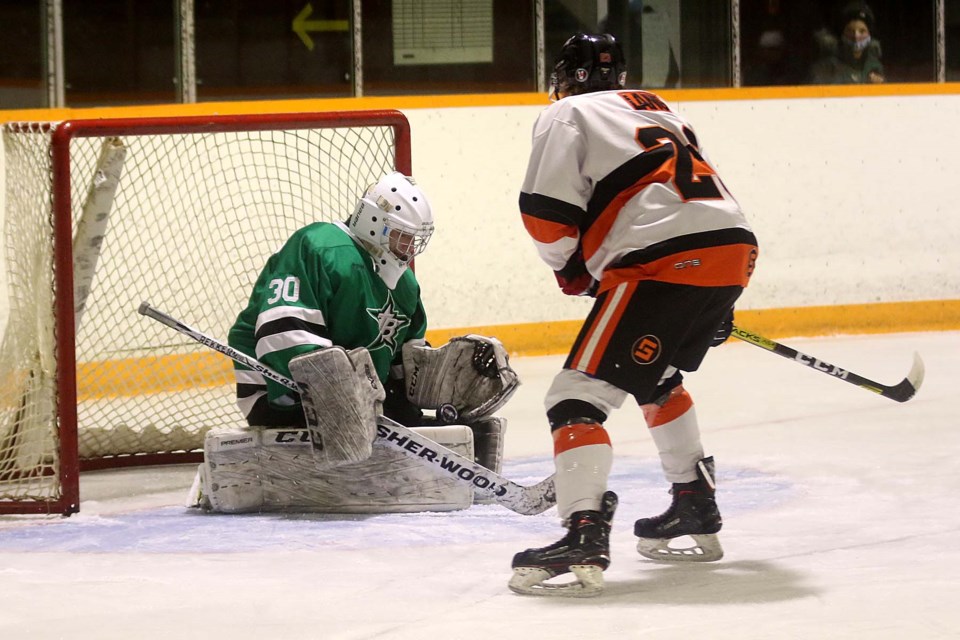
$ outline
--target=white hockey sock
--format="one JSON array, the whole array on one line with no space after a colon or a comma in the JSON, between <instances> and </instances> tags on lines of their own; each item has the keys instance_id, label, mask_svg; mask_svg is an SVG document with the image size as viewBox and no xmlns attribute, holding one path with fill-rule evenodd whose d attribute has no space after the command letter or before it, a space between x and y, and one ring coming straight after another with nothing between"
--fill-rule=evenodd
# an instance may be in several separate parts
<instances>
[{"instance_id":1,"label":"white hockey sock","mask_svg":"<svg viewBox=\"0 0 960 640\"><path fill-rule=\"evenodd\" d=\"M602 425L595 423L578 423L562 427L553 432L556 473L555 482L559 515L564 520L568 519L572 513L584 510L599 510L601 497L607 488L607 481L612 464L613 454L609 436Z\"/></svg>"},{"instance_id":2,"label":"white hockey sock","mask_svg":"<svg viewBox=\"0 0 960 640\"><path fill-rule=\"evenodd\" d=\"M671 483L682 483L697 480L696 465L704 456L696 414L691 397L681 385L673 389L668 399L662 406L653 404L643 406L644 415L660 457L662 466L666 480Z\"/></svg>"}]
</instances>

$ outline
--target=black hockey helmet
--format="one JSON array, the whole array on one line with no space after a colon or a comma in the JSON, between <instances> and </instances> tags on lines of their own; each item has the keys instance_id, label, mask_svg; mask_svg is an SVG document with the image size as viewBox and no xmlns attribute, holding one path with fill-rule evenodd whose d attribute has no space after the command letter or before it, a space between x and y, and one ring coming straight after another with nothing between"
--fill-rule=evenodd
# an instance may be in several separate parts
<instances>
[{"instance_id":1,"label":"black hockey helmet","mask_svg":"<svg viewBox=\"0 0 960 640\"><path fill-rule=\"evenodd\" d=\"M571 95L623 88L626 80L626 63L621 44L610 34L591 34L577 33L565 42L556 60L551 78L551 99L558 99L560 91Z\"/></svg>"}]
</instances>

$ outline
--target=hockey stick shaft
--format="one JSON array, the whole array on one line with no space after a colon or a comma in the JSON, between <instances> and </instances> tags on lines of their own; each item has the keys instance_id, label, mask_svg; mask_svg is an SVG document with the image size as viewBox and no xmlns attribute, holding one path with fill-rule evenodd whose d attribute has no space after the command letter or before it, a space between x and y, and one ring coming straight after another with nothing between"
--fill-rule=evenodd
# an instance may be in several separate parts
<instances>
[{"instance_id":1,"label":"hockey stick shaft","mask_svg":"<svg viewBox=\"0 0 960 640\"><path fill-rule=\"evenodd\" d=\"M536 484L525 487L511 481L473 461L468 459L424 436L384 416L378 416L377 421L378 442L433 469L442 475L460 483L466 484L511 510L524 515L535 515L548 509L556 502L553 475ZM243 353L181 322L143 302L138 309L140 314L155 320L232 359L260 373L265 377L296 391L301 391L299 384Z\"/></svg>"},{"instance_id":2,"label":"hockey stick shaft","mask_svg":"<svg viewBox=\"0 0 960 640\"><path fill-rule=\"evenodd\" d=\"M894 385L885 385L841 368L813 356L808 355L783 344L744 329L734 326L731 335L745 342L749 343L818 371L898 402L905 402L913 397L922 384L924 375L924 366L919 354L915 353L912 367L906 378Z\"/></svg>"},{"instance_id":3,"label":"hockey stick shaft","mask_svg":"<svg viewBox=\"0 0 960 640\"><path fill-rule=\"evenodd\" d=\"M155 320L232 359L260 373L265 377L294 390L299 391L299 385L293 380L282 375L243 353L189 326L158 310L146 302L142 302L138 310L140 314Z\"/></svg>"}]
</instances>

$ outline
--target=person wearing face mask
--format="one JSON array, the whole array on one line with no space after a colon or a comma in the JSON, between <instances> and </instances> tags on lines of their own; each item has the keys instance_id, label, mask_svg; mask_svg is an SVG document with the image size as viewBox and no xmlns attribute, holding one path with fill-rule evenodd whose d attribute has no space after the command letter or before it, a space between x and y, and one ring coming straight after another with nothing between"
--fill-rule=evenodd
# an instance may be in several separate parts
<instances>
[{"instance_id":1,"label":"person wearing face mask","mask_svg":"<svg viewBox=\"0 0 960 640\"><path fill-rule=\"evenodd\" d=\"M880 44L872 35L875 23L875 17L869 6L861 2L854 2L845 6L841 12L839 38L826 30L819 31L814 36L820 56L811 68L811 82L815 84L847 84L880 83L885 81Z\"/></svg>"}]
</instances>

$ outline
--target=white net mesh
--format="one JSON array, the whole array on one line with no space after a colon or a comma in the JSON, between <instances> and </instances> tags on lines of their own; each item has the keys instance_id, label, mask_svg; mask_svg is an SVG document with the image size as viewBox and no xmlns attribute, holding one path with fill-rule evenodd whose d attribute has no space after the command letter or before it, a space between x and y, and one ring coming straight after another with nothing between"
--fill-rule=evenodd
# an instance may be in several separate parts
<instances>
[{"instance_id":1,"label":"white net mesh","mask_svg":"<svg viewBox=\"0 0 960 640\"><path fill-rule=\"evenodd\" d=\"M201 450L204 432L212 428L243 423L234 401L232 365L229 359L136 312L142 300L186 323L223 341L265 261L297 228L317 220L345 220L366 187L394 168L395 138L393 127L373 124L367 126L195 133L187 130L173 135L138 135L135 127L119 136L127 151L102 240L94 242L97 265L76 334L79 456L81 460ZM50 132L57 126L14 124L4 127L6 190L4 245L9 308L0 357L0 500L43 500L58 497L58 426L56 416L52 188ZM76 137L70 141L70 188L75 230L91 185L104 178L96 169L104 138ZM74 263L91 258L91 252L76 249Z\"/></svg>"}]
</instances>

